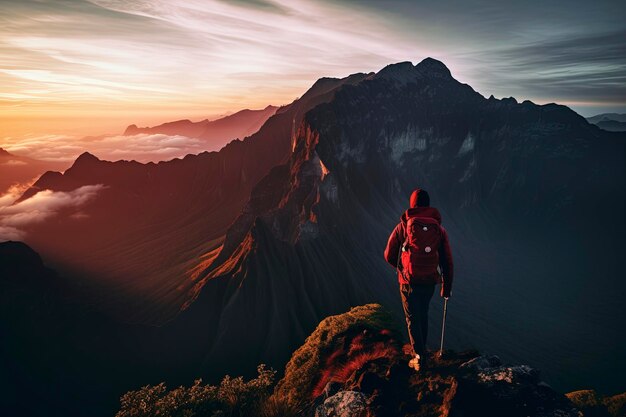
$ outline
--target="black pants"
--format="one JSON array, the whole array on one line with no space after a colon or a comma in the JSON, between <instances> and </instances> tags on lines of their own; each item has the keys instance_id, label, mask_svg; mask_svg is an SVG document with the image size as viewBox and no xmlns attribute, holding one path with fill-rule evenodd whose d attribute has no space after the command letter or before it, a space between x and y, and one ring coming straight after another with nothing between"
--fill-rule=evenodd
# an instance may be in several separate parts
<instances>
[{"instance_id":1,"label":"black pants","mask_svg":"<svg viewBox=\"0 0 626 417\"><path fill-rule=\"evenodd\" d=\"M400 286L400 292L404 311L406 319L410 343L415 353L421 356L426 352L426 342L428 330L428 313L430 301L434 293L435 285L411 285L405 284Z\"/></svg>"}]
</instances>

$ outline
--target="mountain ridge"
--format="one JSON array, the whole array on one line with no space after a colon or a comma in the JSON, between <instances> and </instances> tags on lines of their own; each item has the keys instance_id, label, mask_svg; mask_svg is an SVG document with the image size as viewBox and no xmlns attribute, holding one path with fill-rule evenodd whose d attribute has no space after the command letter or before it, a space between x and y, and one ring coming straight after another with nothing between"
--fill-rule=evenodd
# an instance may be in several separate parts
<instances>
[{"instance_id":1,"label":"mountain ridge","mask_svg":"<svg viewBox=\"0 0 626 417\"><path fill-rule=\"evenodd\" d=\"M603 113L590 117L586 118L590 123L594 123L594 124L601 121L612 121L610 120L621 122L626 122L626 114L620 113Z\"/></svg>"}]
</instances>

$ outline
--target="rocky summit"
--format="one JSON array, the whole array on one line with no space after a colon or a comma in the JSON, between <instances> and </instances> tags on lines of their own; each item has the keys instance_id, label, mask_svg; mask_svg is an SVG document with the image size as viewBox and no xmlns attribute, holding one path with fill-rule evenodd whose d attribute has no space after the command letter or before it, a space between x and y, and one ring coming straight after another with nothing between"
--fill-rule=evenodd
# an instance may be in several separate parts
<instances>
[{"instance_id":1,"label":"rocky summit","mask_svg":"<svg viewBox=\"0 0 626 417\"><path fill-rule=\"evenodd\" d=\"M346 313L325 319L295 354L287 368L284 379L280 381L274 394L286 401L309 405L309 412L317 417L396 416L426 417L473 416L545 417L549 416L580 417L579 409L564 395L557 392L542 380L539 371L525 365L506 365L497 356L481 355L475 351L458 352L446 351L440 357L439 352L431 352L424 368L418 373L408 367L408 345L402 346L401 337L394 328L385 328L385 323L394 323L380 305L367 305L354 308ZM303 368L298 376L290 371L297 362ZM326 339L319 338L324 332Z\"/></svg>"}]
</instances>

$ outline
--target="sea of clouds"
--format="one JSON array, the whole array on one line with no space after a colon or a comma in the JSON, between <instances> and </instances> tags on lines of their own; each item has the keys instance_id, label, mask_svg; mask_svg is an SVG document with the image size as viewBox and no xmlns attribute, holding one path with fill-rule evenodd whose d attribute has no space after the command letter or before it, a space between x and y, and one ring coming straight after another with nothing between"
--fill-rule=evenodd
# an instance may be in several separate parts
<instances>
[{"instance_id":1,"label":"sea of clouds","mask_svg":"<svg viewBox=\"0 0 626 417\"><path fill-rule=\"evenodd\" d=\"M0 242L11 240L23 240L27 234L28 227L47 220L63 210L71 210L71 217L78 219L87 216L79 210L84 204L96 197L105 186L101 184L83 186L68 192L45 190L39 192L30 198L17 202L22 193L27 189L28 183L11 187L8 192L0 196Z\"/></svg>"},{"instance_id":2,"label":"sea of clouds","mask_svg":"<svg viewBox=\"0 0 626 417\"><path fill-rule=\"evenodd\" d=\"M58 162L67 161L69 166L81 153L88 151L103 160L115 161L120 160L135 160L142 163L163 161L183 157L188 154L196 154L207 150L208 143L199 139L182 136L171 136L163 134L141 134L132 136L116 135L106 135L87 137L80 137L65 135L48 135L13 138L3 138L2 147L9 152L17 156L30 158L40 161ZM69 192L56 192L44 189L25 201L17 201L23 193L39 177L35 177L29 181L11 186L8 191L0 196L0 241L24 239L29 226L42 222L57 214L62 210L71 209L72 216L79 219L82 215L79 208L94 197L103 189L104 185L88 185ZM0 166L5 171L13 166L24 165L24 161L10 160Z\"/></svg>"},{"instance_id":3,"label":"sea of clouds","mask_svg":"<svg viewBox=\"0 0 626 417\"><path fill-rule=\"evenodd\" d=\"M208 150L212 150L207 142L199 139L176 135L172 136L161 134L140 134L132 136L114 135L105 135L85 137L80 137L65 135L45 135L15 138L4 138L2 147L9 152L16 155L46 161L72 161L82 153L87 151L95 155L100 159L114 161L122 159L144 162L155 162L183 157L188 154L195 154Z\"/></svg>"}]
</instances>

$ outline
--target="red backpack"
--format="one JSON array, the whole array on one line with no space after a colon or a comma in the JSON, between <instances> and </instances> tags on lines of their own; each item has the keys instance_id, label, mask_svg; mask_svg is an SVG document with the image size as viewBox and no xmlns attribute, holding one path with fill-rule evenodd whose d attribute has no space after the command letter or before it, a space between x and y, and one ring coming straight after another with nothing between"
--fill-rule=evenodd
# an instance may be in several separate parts
<instances>
[{"instance_id":1,"label":"red backpack","mask_svg":"<svg viewBox=\"0 0 626 417\"><path fill-rule=\"evenodd\" d=\"M438 283L440 278L438 270L439 264L439 249L442 239L443 234L440 225L434 218L428 217L409 217L406 224L406 239L402 247L401 261L402 267L402 273L405 279L412 283Z\"/></svg>"}]
</instances>

